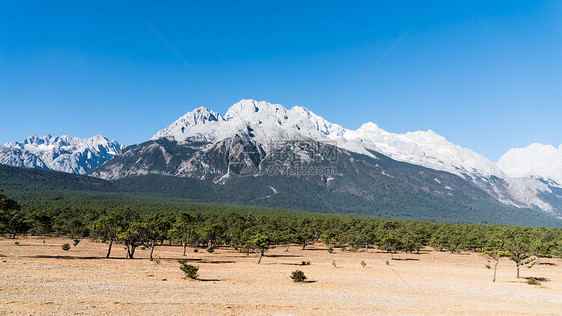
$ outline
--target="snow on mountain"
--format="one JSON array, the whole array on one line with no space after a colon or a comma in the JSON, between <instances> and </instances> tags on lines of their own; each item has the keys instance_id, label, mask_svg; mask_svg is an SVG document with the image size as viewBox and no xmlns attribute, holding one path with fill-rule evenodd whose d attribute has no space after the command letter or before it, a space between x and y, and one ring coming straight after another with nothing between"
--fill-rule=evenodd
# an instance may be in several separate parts
<instances>
[{"instance_id":1,"label":"snow on mountain","mask_svg":"<svg viewBox=\"0 0 562 316\"><path fill-rule=\"evenodd\" d=\"M203 108L199 108L183 116L167 128L158 132L152 139L170 138L179 142L187 140L205 140L211 143L230 137L240 131L250 131L260 145L267 149L272 142L296 139L307 139L336 142L338 147L375 157L374 150L397 160L407 162L434 169L446 171L462 176L475 173L484 176L504 176L497 165L479 154L449 142L443 137L431 131L424 132L420 131L403 134L397 134L386 132L373 123L367 123L356 130L345 129L339 125L331 123L303 107L296 106L288 110L281 105L251 100L242 100L229 108L224 118L219 114Z\"/></svg>"},{"instance_id":2,"label":"snow on mountain","mask_svg":"<svg viewBox=\"0 0 562 316\"><path fill-rule=\"evenodd\" d=\"M331 142L338 147L349 151L363 154L376 158L377 152L397 160L455 174L475 184L503 203L518 206L536 206L546 211L552 211L554 207L538 196L542 193L551 193L548 187L532 179L525 178L517 179L511 178L518 175L508 168L503 170L498 165L472 150L454 144L432 131L420 131L398 134L387 132L371 122L365 124L356 130L345 129L339 125L331 123L303 107L298 106L288 109L278 104L272 104L264 101L242 100L229 108L224 117L219 114L202 107L186 114L166 128L158 132L152 139L168 138L179 143L196 141L207 143L207 148L211 148L213 144L245 131L252 137L254 142L267 152L276 141L299 140L312 140L322 142ZM541 169L543 177L549 173L551 179L562 179L561 169ZM552 153L544 156L551 162L561 155ZM526 172L520 176L535 175ZM549 149L540 152L553 152ZM509 161L509 155L503 161Z\"/></svg>"},{"instance_id":3,"label":"snow on mountain","mask_svg":"<svg viewBox=\"0 0 562 316\"><path fill-rule=\"evenodd\" d=\"M118 152L125 147L117 142L100 135L85 139L64 135L60 137L48 135L40 137L32 136L27 138L21 142L10 142L0 146L0 164L5 164L13 166L35 168L83 174L113 157Z\"/></svg>"},{"instance_id":4,"label":"snow on mountain","mask_svg":"<svg viewBox=\"0 0 562 316\"><path fill-rule=\"evenodd\" d=\"M268 103L264 101L259 102L252 100L242 100L229 108L224 117L203 107L198 108L181 117L168 127L155 134L151 139L168 138L178 142L193 141L204 141L212 143L231 137L241 131L251 133L259 144L267 148L274 142L280 140L288 140L296 138L307 138L328 140L327 135L342 135L343 127L328 122L302 107L298 107L288 110L281 105Z\"/></svg>"},{"instance_id":5,"label":"snow on mountain","mask_svg":"<svg viewBox=\"0 0 562 316\"><path fill-rule=\"evenodd\" d=\"M189 112L174 122L167 128L160 131L152 137L152 139L165 138L170 138L180 142L190 138L197 140L215 140L220 137L217 133L223 132L217 127L226 120L219 114L203 107L199 107L191 112Z\"/></svg>"},{"instance_id":6,"label":"snow on mountain","mask_svg":"<svg viewBox=\"0 0 562 316\"><path fill-rule=\"evenodd\" d=\"M557 148L553 146L535 143L523 148L514 148L505 153L498 161L498 165L504 173L511 177L532 177L555 181L558 185L562 185L562 144Z\"/></svg>"},{"instance_id":7,"label":"snow on mountain","mask_svg":"<svg viewBox=\"0 0 562 316\"><path fill-rule=\"evenodd\" d=\"M348 139L354 139L363 143L365 147L382 153L396 160L402 161L423 166L428 168L450 172L458 175L464 178L468 175L476 175L488 177L493 176L502 177L503 173L495 164L487 159L483 156L471 150L454 144L448 141L443 137L430 130L424 131L409 132L405 134L400 134L390 133L380 128L375 123L366 123L355 131L349 131L346 135Z\"/></svg>"}]
</instances>

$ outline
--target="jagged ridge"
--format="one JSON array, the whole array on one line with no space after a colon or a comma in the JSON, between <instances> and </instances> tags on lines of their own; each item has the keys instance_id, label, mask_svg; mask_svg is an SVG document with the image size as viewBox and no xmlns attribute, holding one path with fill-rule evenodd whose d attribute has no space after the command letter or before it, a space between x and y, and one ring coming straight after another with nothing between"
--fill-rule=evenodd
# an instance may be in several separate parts
<instances>
[{"instance_id":1,"label":"jagged ridge","mask_svg":"<svg viewBox=\"0 0 562 316\"><path fill-rule=\"evenodd\" d=\"M117 142L100 135L85 139L63 135L60 137L47 135L42 137L32 136L27 138L21 142L9 142L0 147L0 164L4 164L12 166L35 168L74 173L83 174L110 159L124 147Z\"/></svg>"}]
</instances>

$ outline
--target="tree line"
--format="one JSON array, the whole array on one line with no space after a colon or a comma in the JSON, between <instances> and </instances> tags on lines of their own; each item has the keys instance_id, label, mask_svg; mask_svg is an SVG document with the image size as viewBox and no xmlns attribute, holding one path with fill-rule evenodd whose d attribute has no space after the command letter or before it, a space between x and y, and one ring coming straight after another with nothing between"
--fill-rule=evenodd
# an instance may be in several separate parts
<instances>
[{"instance_id":1,"label":"tree line","mask_svg":"<svg viewBox=\"0 0 562 316\"><path fill-rule=\"evenodd\" d=\"M438 223L431 221L408 221L284 211L206 207L149 209L145 207L132 207L128 205L96 208L78 207L76 203L63 206L28 208L24 210L17 202L9 198L0 189L0 234L11 236L34 234L51 234L75 239L92 238L108 244L107 258L111 256L111 249L114 243L125 245L127 257L133 259L138 246L150 248L150 259L152 260L155 247L164 244L181 245L185 256L187 246L206 248L211 252L216 247L231 247L243 252L256 251L260 257L273 245L287 248L296 245L305 249L309 245L319 242L324 243L328 249L339 248L355 251L369 251L375 247L392 255L398 252L416 253L428 246L436 250L453 252L472 251L481 253L498 262L500 257L508 257L516 263L518 272L520 266L532 264L541 257L562 256L562 228L508 226L480 224Z\"/></svg>"}]
</instances>

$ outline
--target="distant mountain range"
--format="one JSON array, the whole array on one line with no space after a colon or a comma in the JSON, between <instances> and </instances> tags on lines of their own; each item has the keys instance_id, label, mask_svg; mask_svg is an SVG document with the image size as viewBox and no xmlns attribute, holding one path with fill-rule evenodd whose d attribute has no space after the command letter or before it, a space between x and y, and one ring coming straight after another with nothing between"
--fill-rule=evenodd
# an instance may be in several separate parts
<instances>
[{"instance_id":1,"label":"distant mountain range","mask_svg":"<svg viewBox=\"0 0 562 316\"><path fill-rule=\"evenodd\" d=\"M83 174L112 158L118 152L125 147L124 146L103 136L98 135L87 139L82 139L75 137L71 137L64 135L60 137L48 135L42 137L32 136L20 142L13 142L7 143L0 147L0 164L4 164L12 166L35 168L73 173Z\"/></svg>"},{"instance_id":2,"label":"distant mountain range","mask_svg":"<svg viewBox=\"0 0 562 316\"><path fill-rule=\"evenodd\" d=\"M562 148L535 144L523 149L511 149L497 164L469 149L453 144L432 131L397 134L386 132L373 123L367 123L356 130L350 130L329 122L303 107L286 108L280 105L243 99L231 107L224 116L202 107L186 114L145 142L125 148L104 138L103 145L97 142L97 151L90 150L85 154L82 146L66 146L64 159L54 154L45 154L44 143L55 144L52 140L35 141L27 140L23 144L9 143L0 148L0 163L87 174L95 177L140 185L147 191L161 191L165 186L162 179L176 183L173 177L194 179L218 194L217 199L269 206L329 210L342 213L346 208L355 209L353 213L378 214L383 211L412 214L431 209L449 219L444 213L474 212L480 214L517 209L533 209L562 219ZM150 189L146 181L134 178L149 175L161 185ZM168 188L180 195L182 188ZM53 145L48 152L61 152Z\"/></svg>"}]
</instances>

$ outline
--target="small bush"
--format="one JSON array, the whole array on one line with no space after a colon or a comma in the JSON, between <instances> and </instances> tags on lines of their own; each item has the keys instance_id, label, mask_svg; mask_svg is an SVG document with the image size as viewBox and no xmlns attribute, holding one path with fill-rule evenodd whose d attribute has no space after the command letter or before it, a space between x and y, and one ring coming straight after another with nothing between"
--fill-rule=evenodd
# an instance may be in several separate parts
<instances>
[{"instance_id":1,"label":"small bush","mask_svg":"<svg viewBox=\"0 0 562 316\"><path fill-rule=\"evenodd\" d=\"M541 285L541 284L536 278L532 277L531 277L527 280L527 284L532 285Z\"/></svg>"},{"instance_id":2,"label":"small bush","mask_svg":"<svg viewBox=\"0 0 562 316\"><path fill-rule=\"evenodd\" d=\"M365 261L361 261L360 263L363 268L366 268L366 264L367 265Z\"/></svg>"},{"instance_id":3,"label":"small bush","mask_svg":"<svg viewBox=\"0 0 562 316\"><path fill-rule=\"evenodd\" d=\"M61 245L61 249L65 251L71 250L70 249L70 244L66 243L68 244L65 244Z\"/></svg>"},{"instance_id":4,"label":"small bush","mask_svg":"<svg viewBox=\"0 0 562 316\"><path fill-rule=\"evenodd\" d=\"M147 247L143 246L139 249L144 250L146 250L146 248Z\"/></svg>"},{"instance_id":5,"label":"small bush","mask_svg":"<svg viewBox=\"0 0 562 316\"><path fill-rule=\"evenodd\" d=\"M181 270L185 273L187 278L193 279L197 279L199 267L198 266L194 266L186 263L183 263L180 267Z\"/></svg>"},{"instance_id":6,"label":"small bush","mask_svg":"<svg viewBox=\"0 0 562 316\"><path fill-rule=\"evenodd\" d=\"M73 246L77 246L80 242L80 240L78 239L74 239L73 242Z\"/></svg>"},{"instance_id":7,"label":"small bush","mask_svg":"<svg viewBox=\"0 0 562 316\"><path fill-rule=\"evenodd\" d=\"M385 264L387 265L391 265L390 264L389 260L386 260Z\"/></svg>"},{"instance_id":8,"label":"small bush","mask_svg":"<svg viewBox=\"0 0 562 316\"><path fill-rule=\"evenodd\" d=\"M198 248L194 248L193 251L195 253L199 252L198 251Z\"/></svg>"},{"instance_id":9,"label":"small bush","mask_svg":"<svg viewBox=\"0 0 562 316\"><path fill-rule=\"evenodd\" d=\"M299 270L294 270L296 271L293 271L290 277L294 282L304 282L307 278L305 275L303 271Z\"/></svg>"},{"instance_id":10,"label":"small bush","mask_svg":"<svg viewBox=\"0 0 562 316\"><path fill-rule=\"evenodd\" d=\"M333 260L332 263L333 267L336 268L337 268L337 264L335 260Z\"/></svg>"},{"instance_id":11,"label":"small bush","mask_svg":"<svg viewBox=\"0 0 562 316\"><path fill-rule=\"evenodd\" d=\"M181 264L186 264L187 263L187 259L181 259L176 261Z\"/></svg>"},{"instance_id":12,"label":"small bush","mask_svg":"<svg viewBox=\"0 0 562 316\"><path fill-rule=\"evenodd\" d=\"M19 241L15 241L14 243L15 245L19 245L21 243Z\"/></svg>"},{"instance_id":13,"label":"small bush","mask_svg":"<svg viewBox=\"0 0 562 316\"><path fill-rule=\"evenodd\" d=\"M488 264L487 264L484 266L488 269L491 269L491 266Z\"/></svg>"},{"instance_id":14,"label":"small bush","mask_svg":"<svg viewBox=\"0 0 562 316\"><path fill-rule=\"evenodd\" d=\"M326 250L330 253L333 253L333 249L334 248L330 247Z\"/></svg>"},{"instance_id":15,"label":"small bush","mask_svg":"<svg viewBox=\"0 0 562 316\"><path fill-rule=\"evenodd\" d=\"M214 247L210 246L205 250L209 253L213 253L214 251Z\"/></svg>"},{"instance_id":16,"label":"small bush","mask_svg":"<svg viewBox=\"0 0 562 316\"><path fill-rule=\"evenodd\" d=\"M545 282L550 280L544 277L532 277L535 279L540 282Z\"/></svg>"},{"instance_id":17,"label":"small bush","mask_svg":"<svg viewBox=\"0 0 562 316\"><path fill-rule=\"evenodd\" d=\"M309 261L301 261L301 265L309 265L312 263Z\"/></svg>"}]
</instances>

